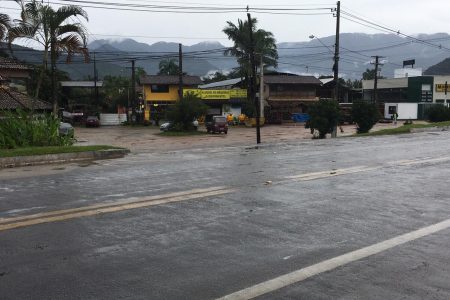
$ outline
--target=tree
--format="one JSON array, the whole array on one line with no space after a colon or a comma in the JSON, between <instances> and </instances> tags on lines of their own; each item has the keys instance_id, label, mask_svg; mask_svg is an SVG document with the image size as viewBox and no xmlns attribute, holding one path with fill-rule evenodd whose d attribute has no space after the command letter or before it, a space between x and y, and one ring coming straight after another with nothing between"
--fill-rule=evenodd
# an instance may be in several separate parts
<instances>
[{"instance_id":1,"label":"tree","mask_svg":"<svg viewBox=\"0 0 450 300\"><path fill-rule=\"evenodd\" d=\"M252 29L250 26L248 20L243 21L239 18L237 26L230 21L229 20L223 31L234 44L232 47L224 51L224 55L230 55L236 57L239 65L235 73L239 77L244 78L244 83L249 89L249 79L252 74L252 69L250 61L250 56L252 49L256 61L260 62L262 57L263 64L265 68L270 67L276 67L278 56L276 41L272 33L261 29L257 29L257 18L251 18ZM246 104L244 105L247 116L253 117L256 110L255 105L250 98L247 98ZM251 29L253 44L250 40L250 28Z\"/></svg>"},{"instance_id":2,"label":"tree","mask_svg":"<svg viewBox=\"0 0 450 300\"><path fill-rule=\"evenodd\" d=\"M166 116L168 120L174 123L173 129L177 131L189 131L194 129L193 120L198 118L201 116L206 114L208 106L202 102L202 100L192 93L188 93L188 94L178 101L167 110Z\"/></svg>"},{"instance_id":3,"label":"tree","mask_svg":"<svg viewBox=\"0 0 450 300\"><path fill-rule=\"evenodd\" d=\"M0 13L0 41L2 41L6 38L8 29L9 29L10 25L10 19L8 15Z\"/></svg>"},{"instance_id":4,"label":"tree","mask_svg":"<svg viewBox=\"0 0 450 300\"><path fill-rule=\"evenodd\" d=\"M223 73L219 71L217 71L213 74L211 74L209 75L204 77L203 80L204 83L209 83L223 81L231 78L228 77L228 76Z\"/></svg>"},{"instance_id":5,"label":"tree","mask_svg":"<svg viewBox=\"0 0 450 300\"><path fill-rule=\"evenodd\" d=\"M369 132L372 127L379 121L380 117L380 113L376 105L376 104L365 101L357 101L352 104L352 119L357 125L357 133L365 133Z\"/></svg>"},{"instance_id":6,"label":"tree","mask_svg":"<svg viewBox=\"0 0 450 300\"><path fill-rule=\"evenodd\" d=\"M178 75L180 71L178 64L176 59L163 59L165 60L161 60L159 64L159 70L158 75Z\"/></svg>"},{"instance_id":7,"label":"tree","mask_svg":"<svg viewBox=\"0 0 450 300\"><path fill-rule=\"evenodd\" d=\"M375 79L375 69L366 69L366 71L362 74L363 80L371 80ZM381 76L378 76L379 79L383 79L385 77Z\"/></svg>"},{"instance_id":8,"label":"tree","mask_svg":"<svg viewBox=\"0 0 450 300\"><path fill-rule=\"evenodd\" d=\"M224 51L224 55L231 56L235 56L239 65L239 71L240 77L248 78L251 75L250 54L251 49L254 49L255 59L259 63L262 55L263 62L265 67L276 67L277 65L278 54L277 50L276 41L272 33L261 29L257 29L257 19L252 17L252 24L253 46L250 42L250 33L248 21L243 21L238 18L238 24L236 25L229 21L223 31L234 44L232 47Z\"/></svg>"},{"instance_id":9,"label":"tree","mask_svg":"<svg viewBox=\"0 0 450 300\"><path fill-rule=\"evenodd\" d=\"M319 138L324 139L326 136L326 134L331 133L337 125L339 121L340 115L340 111L338 103L333 100L329 100L323 99L309 106L308 111L310 117L309 124L310 128L319 130Z\"/></svg>"},{"instance_id":10,"label":"tree","mask_svg":"<svg viewBox=\"0 0 450 300\"><path fill-rule=\"evenodd\" d=\"M52 78L53 82L52 94L53 96L53 112L57 114L57 106L56 61L62 52L67 53L66 62L70 64L72 57L77 53L81 53L87 60L89 56L86 46L86 30L82 24L78 22L71 22L73 17L81 17L88 21L87 13L79 6L70 5L66 6L62 6L55 10L50 6L34 0L25 4L23 0L15 0L22 8L21 15L21 19L10 29L8 38L10 46L15 39L30 39L42 45L44 49L42 69L41 75L36 88L36 97L38 97L45 72L47 68L49 57L50 56Z\"/></svg>"}]
</instances>

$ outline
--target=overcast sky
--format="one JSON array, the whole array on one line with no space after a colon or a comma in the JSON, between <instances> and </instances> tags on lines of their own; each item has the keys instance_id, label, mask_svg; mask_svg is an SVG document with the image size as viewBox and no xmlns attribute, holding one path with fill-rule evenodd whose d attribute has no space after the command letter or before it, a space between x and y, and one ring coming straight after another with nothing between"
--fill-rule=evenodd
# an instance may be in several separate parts
<instances>
[{"instance_id":1,"label":"overcast sky","mask_svg":"<svg viewBox=\"0 0 450 300\"><path fill-rule=\"evenodd\" d=\"M246 12L233 12L209 14L181 14L162 12L147 12L108 10L84 6L89 16L87 27L90 33L90 40L105 38L121 38L130 37L142 42L151 43L161 41L180 42L188 46L201 41L214 40L226 45L230 45L222 30L226 25L226 21L237 22L238 18L246 19ZM409 34L446 32L450 34L450 0L343 0L340 5L343 11L405 33ZM327 15L267 14L252 12L252 16L257 17L259 23L259 27L274 33L277 42L287 42L308 41L311 34L320 37L334 35L336 20L329 10L316 11ZM330 1L310 1L288 0L232 1L180 0L162 0L158 1L142 0L115 0L106 2L169 5L196 6L203 5L224 7L228 6L270 8L317 8L336 7L336 2ZM348 32L383 33L383 31L370 28L342 18L341 23L341 33ZM19 11L16 3L6 0L0 0L0 10L15 18L19 18ZM50 4L58 2L63 0L49 0ZM71 3L76 1L65 1L66 4ZM92 2L101 0L86 0Z\"/></svg>"}]
</instances>

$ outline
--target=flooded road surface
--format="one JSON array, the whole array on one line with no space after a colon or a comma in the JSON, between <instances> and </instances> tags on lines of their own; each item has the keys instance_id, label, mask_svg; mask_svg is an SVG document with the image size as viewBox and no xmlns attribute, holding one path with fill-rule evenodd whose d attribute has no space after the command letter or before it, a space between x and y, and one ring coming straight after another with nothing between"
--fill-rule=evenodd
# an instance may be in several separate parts
<instances>
[{"instance_id":1,"label":"flooded road surface","mask_svg":"<svg viewBox=\"0 0 450 300\"><path fill-rule=\"evenodd\" d=\"M91 164L71 164L0 170L0 292L3 299L39 298L46 299L97 299L102 298L159 299L247 299L257 297L264 299L386 298L445 299L450 298L450 254L447 250L450 244L450 194L447 189L450 172L450 133L442 132L383 137L351 138L318 141L308 140L267 143L260 146L223 146L165 151L135 152L122 159L98 161Z\"/></svg>"}]
</instances>

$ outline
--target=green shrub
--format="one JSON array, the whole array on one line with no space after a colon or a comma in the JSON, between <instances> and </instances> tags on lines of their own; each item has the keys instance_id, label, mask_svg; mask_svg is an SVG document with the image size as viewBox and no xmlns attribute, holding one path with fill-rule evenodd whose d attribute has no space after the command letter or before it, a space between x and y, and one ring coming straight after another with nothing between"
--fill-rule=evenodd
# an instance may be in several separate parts
<instances>
[{"instance_id":1,"label":"green shrub","mask_svg":"<svg viewBox=\"0 0 450 300\"><path fill-rule=\"evenodd\" d=\"M208 106L202 102L202 100L192 93L188 93L188 94L169 108L166 114L166 118L170 121L174 123L174 125L172 128L173 131L189 131L194 130L193 121L203 115L207 113Z\"/></svg>"},{"instance_id":2,"label":"green shrub","mask_svg":"<svg viewBox=\"0 0 450 300\"><path fill-rule=\"evenodd\" d=\"M376 104L365 101L359 101L353 103L352 108L352 118L357 125L357 133L365 133L369 132L372 127L378 122L381 116Z\"/></svg>"},{"instance_id":3,"label":"green shrub","mask_svg":"<svg viewBox=\"0 0 450 300\"><path fill-rule=\"evenodd\" d=\"M69 136L59 136L59 125L60 121L52 115L35 115L22 111L18 111L16 112L3 112L0 122L0 149L8 149L24 147L43 146L65 146L73 144L73 137Z\"/></svg>"},{"instance_id":4,"label":"green shrub","mask_svg":"<svg viewBox=\"0 0 450 300\"><path fill-rule=\"evenodd\" d=\"M308 112L310 116L309 125L311 129L317 129L319 132L319 138L325 138L327 133L331 133L338 123L340 116L340 111L339 106L337 102L333 100L327 100L323 99L318 102L308 107Z\"/></svg>"},{"instance_id":5,"label":"green shrub","mask_svg":"<svg viewBox=\"0 0 450 300\"><path fill-rule=\"evenodd\" d=\"M429 108L426 112L428 116L428 120L431 122L441 122L450 120L450 108L447 107L443 105L437 104L439 105L434 105Z\"/></svg>"}]
</instances>

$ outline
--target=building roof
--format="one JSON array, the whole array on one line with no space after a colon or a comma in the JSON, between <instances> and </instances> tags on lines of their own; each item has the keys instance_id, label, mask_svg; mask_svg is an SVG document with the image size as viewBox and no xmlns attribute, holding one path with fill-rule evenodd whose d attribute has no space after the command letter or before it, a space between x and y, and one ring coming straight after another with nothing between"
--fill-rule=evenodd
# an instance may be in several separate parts
<instances>
[{"instance_id":1,"label":"building roof","mask_svg":"<svg viewBox=\"0 0 450 300\"><path fill-rule=\"evenodd\" d=\"M298 76L290 75L267 75L263 77L266 84L305 84L320 85L322 84L320 80L313 76L306 76L296 75Z\"/></svg>"},{"instance_id":2,"label":"building roof","mask_svg":"<svg viewBox=\"0 0 450 300\"><path fill-rule=\"evenodd\" d=\"M407 88L408 86L408 78L404 77L406 78L383 79L378 79L377 88L380 89L384 89L403 88ZM374 88L374 80L362 80L362 84L363 90L373 90Z\"/></svg>"},{"instance_id":3,"label":"building roof","mask_svg":"<svg viewBox=\"0 0 450 300\"><path fill-rule=\"evenodd\" d=\"M243 80L240 78L236 78L234 79L230 79L211 83L202 85L199 86L200 89L206 89L222 87L226 87L235 85L241 82Z\"/></svg>"},{"instance_id":4,"label":"building roof","mask_svg":"<svg viewBox=\"0 0 450 300\"><path fill-rule=\"evenodd\" d=\"M30 109L39 110L51 110L52 106L51 104L31 97L25 94L9 89L8 87L0 86L0 110L12 110L19 109L32 110Z\"/></svg>"},{"instance_id":5,"label":"building roof","mask_svg":"<svg viewBox=\"0 0 450 300\"><path fill-rule=\"evenodd\" d=\"M9 58L0 57L0 71L1 69L16 70L30 70L33 68L28 65L21 63Z\"/></svg>"},{"instance_id":6,"label":"building roof","mask_svg":"<svg viewBox=\"0 0 450 300\"><path fill-rule=\"evenodd\" d=\"M146 75L141 77L140 78L140 84L144 85L145 84L157 84L174 85L178 85L179 83L179 79L178 75ZM183 75L183 85L199 85L203 84L203 83L199 76L197 76Z\"/></svg>"},{"instance_id":7,"label":"building roof","mask_svg":"<svg viewBox=\"0 0 450 300\"><path fill-rule=\"evenodd\" d=\"M333 82L334 80L334 78L321 78L323 79L319 79L322 83L324 85L330 82Z\"/></svg>"}]
</instances>

